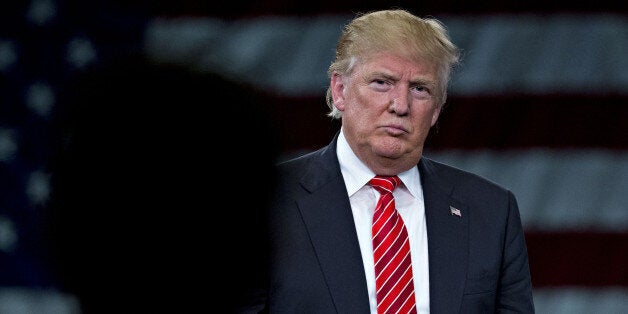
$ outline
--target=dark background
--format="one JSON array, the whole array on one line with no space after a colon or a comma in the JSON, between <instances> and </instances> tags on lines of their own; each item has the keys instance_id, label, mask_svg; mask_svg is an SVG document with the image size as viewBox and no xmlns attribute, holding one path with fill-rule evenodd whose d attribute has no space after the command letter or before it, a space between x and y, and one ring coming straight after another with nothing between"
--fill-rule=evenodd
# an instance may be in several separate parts
<instances>
[{"instance_id":1,"label":"dark background","mask_svg":"<svg viewBox=\"0 0 628 314\"><path fill-rule=\"evenodd\" d=\"M70 79L92 67L130 51L139 51L205 70L197 61L209 53L211 66L221 62L220 55L211 57L213 43L228 43L240 28L260 20L302 22L330 17L350 18L354 13L383 8L402 7L422 16L429 15L448 21L463 21L478 28L466 31L500 31L500 25L534 26L530 21L557 21L574 29L573 33L530 32L528 43L571 41L576 43L556 59L541 55L538 59L563 62L564 66L547 67L547 72L559 82L549 87L529 81L544 74L528 75L526 70L535 67L529 53L549 51L547 46L532 47L524 46L485 48L484 52L502 49L485 58L503 58L504 67L488 67L485 73L496 78L475 89L465 90L455 81L439 124L427 141L428 151L440 156L465 154L479 156L488 152L492 156L537 156L536 152L549 152L551 158L569 162L593 152L609 156L594 178L576 177L592 183L587 198L625 200L628 146L628 79L616 73L627 69L625 54L607 55L604 51L627 52L628 11L620 1L435 1L431 2L403 1L341 1L294 2L288 1L49 1L5 1L0 4L0 313L5 308L21 314L15 304L32 307L61 297L47 294L30 297L33 291L54 292L57 286L42 255L42 214L50 188L48 164L53 150L58 93ZM522 215L535 216L524 220L534 286L546 309L565 308L577 303L582 295L571 291L591 291L591 295L603 295L602 291L620 291L613 300L624 302L599 304L599 309L627 308L628 282L628 204L615 209L617 219L612 227L596 223L596 207L572 215L592 219L588 224L538 223L551 215L553 208L540 206L533 211L522 208ZM263 66L254 67L259 73L228 72L232 76L268 89L273 100L265 105L273 115L280 133L284 157L311 150L327 143L340 125L325 118L324 79L320 88L301 93L269 88L290 78L269 82ZM190 50L188 55L165 55L147 43L147 33L159 26L177 32L176 24L167 23L186 21L220 21L224 33L216 34L202 50ZM525 184L529 193L561 188L548 169L542 182L532 180ZM324 77L332 46L318 51L327 62L314 73L296 73L317 80ZM584 30L605 30L602 46L590 47ZM474 33L465 33L460 44L466 47L478 47ZM213 119L211 111L230 103L222 99L208 105L208 120ZM289 58L282 55L253 54L264 57L258 63ZM240 66L236 59L226 59L220 71ZM274 32L289 31L292 24L276 23ZM499 171L497 163L485 160L486 172ZM472 49L469 53L469 68L459 70L462 77L472 66ZM548 159L544 155L537 161L530 159L531 164L540 165ZM549 72L572 67L562 75ZM600 17L610 25L593 22ZM552 204L552 194L548 194L546 204ZM517 64L517 60L531 61L531 64ZM569 77L574 73L583 75L578 79ZM529 88L522 88L517 82L527 83ZM240 46L243 51L257 47ZM299 65L308 60L296 58ZM511 54L522 59L507 59ZM271 72L287 71L284 67ZM491 43L490 36L482 42Z\"/></svg>"}]
</instances>

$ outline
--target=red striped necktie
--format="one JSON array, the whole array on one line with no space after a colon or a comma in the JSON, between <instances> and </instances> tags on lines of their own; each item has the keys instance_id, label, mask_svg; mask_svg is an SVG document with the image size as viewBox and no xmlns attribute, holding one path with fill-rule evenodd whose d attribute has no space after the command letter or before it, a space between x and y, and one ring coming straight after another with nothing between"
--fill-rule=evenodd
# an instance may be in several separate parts
<instances>
[{"instance_id":1,"label":"red striped necktie","mask_svg":"<svg viewBox=\"0 0 628 314\"><path fill-rule=\"evenodd\" d=\"M379 314L388 313L416 313L416 309L409 241L407 231L401 216L397 212L392 191L402 183L397 176L388 177L376 176L368 182L381 194L374 211L372 231L376 285L377 309Z\"/></svg>"}]
</instances>

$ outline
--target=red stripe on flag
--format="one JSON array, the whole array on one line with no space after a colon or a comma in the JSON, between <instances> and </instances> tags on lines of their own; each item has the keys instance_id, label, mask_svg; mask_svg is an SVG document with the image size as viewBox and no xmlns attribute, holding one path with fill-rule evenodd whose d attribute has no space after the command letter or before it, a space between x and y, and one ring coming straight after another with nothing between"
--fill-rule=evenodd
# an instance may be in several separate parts
<instances>
[{"instance_id":1,"label":"red stripe on flag","mask_svg":"<svg viewBox=\"0 0 628 314\"><path fill-rule=\"evenodd\" d=\"M600 287L617 286L628 287L628 232L609 233L595 232L545 232L527 231L526 236L533 287L585 286L590 287Z\"/></svg>"}]
</instances>

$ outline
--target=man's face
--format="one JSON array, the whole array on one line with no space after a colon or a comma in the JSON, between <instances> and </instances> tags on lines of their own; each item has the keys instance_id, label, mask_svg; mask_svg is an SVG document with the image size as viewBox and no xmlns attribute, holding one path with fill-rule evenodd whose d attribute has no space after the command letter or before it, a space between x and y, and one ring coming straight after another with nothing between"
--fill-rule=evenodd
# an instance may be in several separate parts
<instances>
[{"instance_id":1,"label":"man's face","mask_svg":"<svg viewBox=\"0 0 628 314\"><path fill-rule=\"evenodd\" d=\"M336 108L343 112L342 120L343 132L352 149L363 162L378 174L395 174L415 166L421 157L424 143L430 128L436 123L440 110L437 92L437 69L435 65L424 62L417 62L393 53L379 53L357 64L349 76L344 76L337 74L332 75L331 83L333 100Z\"/></svg>"}]
</instances>

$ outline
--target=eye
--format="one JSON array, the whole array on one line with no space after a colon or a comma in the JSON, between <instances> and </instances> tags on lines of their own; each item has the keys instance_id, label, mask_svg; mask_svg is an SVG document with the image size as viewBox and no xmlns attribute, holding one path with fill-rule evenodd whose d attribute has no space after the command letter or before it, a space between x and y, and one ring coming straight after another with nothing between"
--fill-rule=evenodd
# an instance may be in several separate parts
<instances>
[{"instance_id":1,"label":"eye","mask_svg":"<svg viewBox=\"0 0 628 314\"><path fill-rule=\"evenodd\" d=\"M411 91L416 94L422 96L429 95L431 94L431 90L427 87L424 85L416 85L412 87L411 86Z\"/></svg>"},{"instance_id":2,"label":"eye","mask_svg":"<svg viewBox=\"0 0 628 314\"><path fill-rule=\"evenodd\" d=\"M374 84L379 85L385 85L387 83L386 80L380 79L374 79L373 82Z\"/></svg>"},{"instance_id":3,"label":"eye","mask_svg":"<svg viewBox=\"0 0 628 314\"><path fill-rule=\"evenodd\" d=\"M429 90L424 86L418 85L417 86L413 86L412 89L413 91L420 92L428 92L429 94Z\"/></svg>"},{"instance_id":4,"label":"eye","mask_svg":"<svg viewBox=\"0 0 628 314\"><path fill-rule=\"evenodd\" d=\"M391 85L389 81L385 79L373 79L370 84L372 88L378 91L385 91L389 89L390 85Z\"/></svg>"},{"instance_id":5,"label":"eye","mask_svg":"<svg viewBox=\"0 0 628 314\"><path fill-rule=\"evenodd\" d=\"M433 95L432 94L432 89L427 86L423 84L419 84L412 86L410 89L412 94L415 99L419 99L424 100L431 99Z\"/></svg>"}]
</instances>

